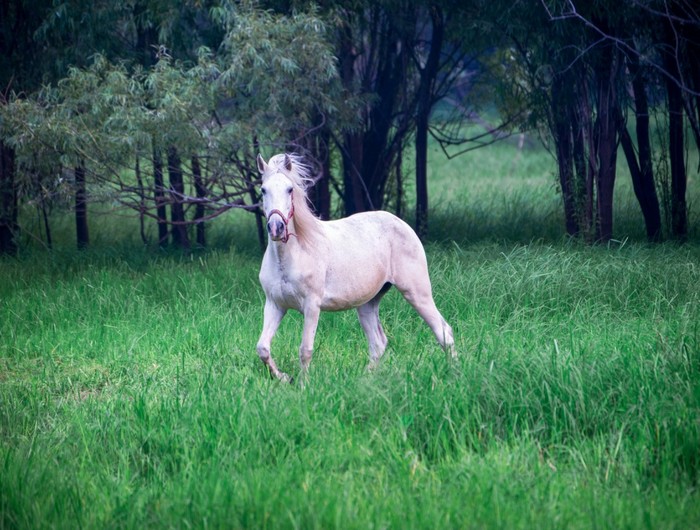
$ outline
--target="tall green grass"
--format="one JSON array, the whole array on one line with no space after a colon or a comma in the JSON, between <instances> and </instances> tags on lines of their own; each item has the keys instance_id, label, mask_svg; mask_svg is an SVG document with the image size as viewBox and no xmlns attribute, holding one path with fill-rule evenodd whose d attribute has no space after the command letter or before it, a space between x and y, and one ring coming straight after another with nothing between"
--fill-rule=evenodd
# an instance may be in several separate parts
<instances>
[{"instance_id":1,"label":"tall green grass","mask_svg":"<svg viewBox=\"0 0 700 530\"><path fill-rule=\"evenodd\" d=\"M256 260L222 252L191 259L119 257L102 262L97 256L70 263L41 262L2 263L8 278L2 293L0 505L4 527L133 527L137 526L292 527L631 527L690 527L700 522L697 494L700 438L700 364L698 356L698 248L628 246L616 251L531 245L510 248L485 243L470 249L430 250L436 299L455 327L461 359L450 365L423 324L396 292L389 293L382 311L391 346L378 372L365 373L366 348L355 314L324 314L309 384L303 389L270 381L254 353L262 300L255 280ZM294 373L301 318L286 320L274 345L281 367Z\"/></svg>"},{"instance_id":2,"label":"tall green grass","mask_svg":"<svg viewBox=\"0 0 700 530\"><path fill-rule=\"evenodd\" d=\"M304 388L270 380L254 351L262 317L263 297L256 278L260 259L248 216L212 229L216 250L188 255L163 254L121 239L112 225L93 230L99 241L87 252L31 250L0 265L0 528L651 528L691 528L700 526L700 245L651 245L623 238L610 246L588 247L563 240L547 163L528 160L528 187L519 186L524 175L498 176L436 164L431 194L437 207L430 222L434 242L427 247L436 302L455 330L459 359L451 364L421 320L396 291L390 291L380 309L390 345L378 370L366 372L367 347L354 312L322 314L310 376ZM301 317L289 314L272 345L281 369L296 373ZM534 200L551 195L551 206Z\"/></svg>"},{"instance_id":3,"label":"tall green grass","mask_svg":"<svg viewBox=\"0 0 700 530\"><path fill-rule=\"evenodd\" d=\"M556 243L562 242L564 224L563 209L554 160L535 139L530 137L519 150L515 138L448 160L436 146L432 146L429 173L429 192L431 200L430 225L432 239L445 242L456 241L469 244L483 240L491 241L528 243L535 240ZM642 214L633 192L631 179L624 157L620 151L617 161L617 173L614 197L614 226L613 235L616 240L645 241L646 235ZM698 185L698 149L691 149L687 156L688 180L689 238L697 242L700 238L700 189ZM664 232L667 237L670 231L668 226L663 226Z\"/></svg>"}]
</instances>

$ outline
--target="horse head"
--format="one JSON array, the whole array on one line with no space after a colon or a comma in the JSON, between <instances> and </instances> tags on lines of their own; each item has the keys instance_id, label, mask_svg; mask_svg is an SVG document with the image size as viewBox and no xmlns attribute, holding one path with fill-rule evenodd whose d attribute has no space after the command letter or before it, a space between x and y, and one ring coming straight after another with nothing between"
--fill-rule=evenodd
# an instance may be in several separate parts
<instances>
[{"instance_id":1,"label":"horse head","mask_svg":"<svg viewBox=\"0 0 700 530\"><path fill-rule=\"evenodd\" d=\"M267 230L270 237L273 241L279 241L286 243L291 235L289 231L289 224L294 214L294 183L290 175L292 168L292 159L285 153L280 161L280 154L270 160L270 164L266 163L262 156L258 154L257 161L258 168L262 176L262 185L261 190L263 201L263 210L267 220Z\"/></svg>"}]
</instances>

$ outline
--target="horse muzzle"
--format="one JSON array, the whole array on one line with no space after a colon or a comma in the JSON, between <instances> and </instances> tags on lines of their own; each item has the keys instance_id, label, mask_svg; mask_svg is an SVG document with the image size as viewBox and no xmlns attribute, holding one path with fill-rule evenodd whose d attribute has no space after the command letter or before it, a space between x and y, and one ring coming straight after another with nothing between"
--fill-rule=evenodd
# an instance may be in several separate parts
<instances>
[{"instance_id":1,"label":"horse muzzle","mask_svg":"<svg viewBox=\"0 0 700 530\"><path fill-rule=\"evenodd\" d=\"M267 230L272 240L277 241L282 240L286 238L287 231L287 227L285 223L280 219L275 217L268 220L267 226Z\"/></svg>"},{"instance_id":2,"label":"horse muzzle","mask_svg":"<svg viewBox=\"0 0 700 530\"><path fill-rule=\"evenodd\" d=\"M289 233L289 223L294 215L294 205L292 201L291 209L287 217L280 210L276 209L272 210L267 216L267 229L270 236L273 241L281 241L286 244L290 235L296 235Z\"/></svg>"}]
</instances>

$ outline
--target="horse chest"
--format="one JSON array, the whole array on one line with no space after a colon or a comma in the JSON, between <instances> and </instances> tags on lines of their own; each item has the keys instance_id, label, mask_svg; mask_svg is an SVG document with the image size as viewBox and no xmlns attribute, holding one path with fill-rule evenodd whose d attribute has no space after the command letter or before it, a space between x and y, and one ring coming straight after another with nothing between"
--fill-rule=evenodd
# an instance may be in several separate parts
<instances>
[{"instance_id":1,"label":"horse chest","mask_svg":"<svg viewBox=\"0 0 700 530\"><path fill-rule=\"evenodd\" d=\"M302 310L309 295L315 293L313 278L309 271L314 269L307 267L291 266L287 263L280 263L275 261L262 268L260 279L268 297L272 299L281 307Z\"/></svg>"}]
</instances>

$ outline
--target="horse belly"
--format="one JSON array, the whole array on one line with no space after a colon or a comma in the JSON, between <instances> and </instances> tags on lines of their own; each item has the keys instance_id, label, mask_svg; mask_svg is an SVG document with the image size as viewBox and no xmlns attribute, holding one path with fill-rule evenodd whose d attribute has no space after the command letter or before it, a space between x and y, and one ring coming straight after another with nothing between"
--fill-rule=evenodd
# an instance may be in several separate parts
<instances>
[{"instance_id":1,"label":"horse belly","mask_svg":"<svg viewBox=\"0 0 700 530\"><path fill-rule=\"evenodd\" d=\"M386 266L379 260L375 259L369 262L365 259L361 262L347 257L340 263L327 269L324 293L321 306L323 310L332 311L343 310L357 307L371 300L383 287L390 280Z\"/></svg>"}]
</instances>

